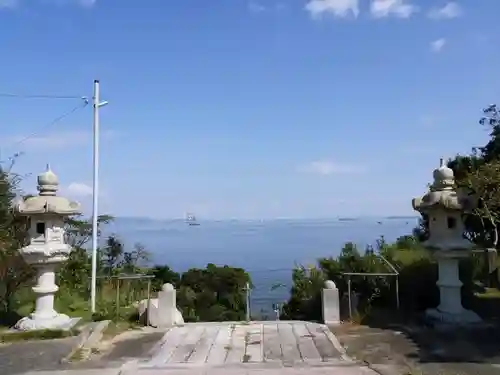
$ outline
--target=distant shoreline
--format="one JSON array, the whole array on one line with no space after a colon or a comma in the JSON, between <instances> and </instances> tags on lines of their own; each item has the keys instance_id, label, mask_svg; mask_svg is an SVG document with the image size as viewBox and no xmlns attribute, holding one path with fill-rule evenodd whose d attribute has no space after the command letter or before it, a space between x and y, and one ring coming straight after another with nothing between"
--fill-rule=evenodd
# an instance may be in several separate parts
<instances>
[{"instance_id":1,"label":"distant shoreline","mask_svg":"<svg viewBox=\"0 0 500 375\"><path fill-rule=\"evenodd\" d=\"M410 216L400 216L394 215L392 216L374 216L346 217L313 218L261 218L263 219L255 218L237 218L233 219L229 218L225 219L207 218L199 218L198 221L207 222L276 222L280 221L301 222L322 222L345 221L370 221L393 220L411 220L418 219L420 215ZM146 222L185 222L185 218L157 218L122 216L117 216L114 220L123 221Z\"/></svg>"}]
</instances>

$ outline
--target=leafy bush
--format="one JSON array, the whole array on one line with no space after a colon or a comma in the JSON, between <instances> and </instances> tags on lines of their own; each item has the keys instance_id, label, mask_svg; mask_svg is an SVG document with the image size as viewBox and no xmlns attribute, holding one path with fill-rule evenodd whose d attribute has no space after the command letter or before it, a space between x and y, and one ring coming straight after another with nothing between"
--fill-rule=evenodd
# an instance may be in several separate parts
<instances>
[{"instance_id":1,"label":"leafy bush","mask_svg":"<svg viewBox=\"0 0 500 375\"><path fill-rule=\"evenodd\" d=\"M390 245L381 237L377 242L377 248L367 247L362 255L354 243L346 243L337 258L323 258L318 260L317 266L307 268L299 265L293 272L293 284L289 301L284 305L282 319L295 319L316 321L321 320L321 291L326 280L332 280L339 290L341 299L348 291L348 276L343 273L392 273L391 268L383 259L385 259L398 270L400 309L410 312L416 312L437 306L439 299L439 291L436 285L438 274L437 265L429 252L420 246L418 241L411 236L405 236L398 239L395 243ZM397 279L393 276L350 276L351 282L351 291L357 293L359 300L359 307L361 311L366 313L371 307L396 308L396 293L395 284ZM461 279L464 284L463 293L465 302L472 294L472 276L476 274L481 266L475 257L471 257L460 262L460 273Z\"/></svg>"}]
</instances>

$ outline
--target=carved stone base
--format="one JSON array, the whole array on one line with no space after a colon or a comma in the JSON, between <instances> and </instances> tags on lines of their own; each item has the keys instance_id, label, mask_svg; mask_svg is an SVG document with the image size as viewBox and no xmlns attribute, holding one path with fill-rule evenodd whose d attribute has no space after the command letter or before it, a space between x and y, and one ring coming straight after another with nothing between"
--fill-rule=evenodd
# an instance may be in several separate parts
<instances>
[{"instance_id":1,"label":"carved stone base","mask_svg":"<svg viewBox=\"0 0 500 375\"><path fill-rule=\"evenodd\" d=\"M64 314L57 314L52 317L45 317L41 318L36 316L34 313L29 316L23 318L18 321L14 327L14 329L23 331L40 330L50 329L55 330L68 330L75 326L79 322L81 318L71 318Z\"/></svg>"},{"instance_id":2,"label":"carved stone base","mask_svg":"<svg viewBox=\"0 0 500 375\"><path fill-rule=\"evenodd\" d=\"M474 325L482 322L482 319L474 312L470 310L463 309L458 313L450 313L441 311L438 309L428 309L425 313L426 317L435 322L442 323L449 325L456 325L461 326Z\"/></svg>"}]
</instances>

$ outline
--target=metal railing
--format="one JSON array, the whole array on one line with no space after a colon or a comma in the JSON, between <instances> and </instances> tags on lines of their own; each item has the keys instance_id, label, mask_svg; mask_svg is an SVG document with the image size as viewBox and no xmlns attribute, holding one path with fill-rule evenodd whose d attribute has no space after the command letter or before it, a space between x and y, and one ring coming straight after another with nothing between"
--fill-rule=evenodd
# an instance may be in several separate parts
<instances>
[{"instance_id":1,"label":"metal railing","mask_svg":"<svg viewBox=\"0 0 500 375\"><path fill-rule=\"evenodd\" d=\"M110 301L114 301L115 317L119 318L121 309L127 308L136 309L135 303L147 299L147 306L150 307L151 291L151 283L154 276L143 274L119 274L117 275L105 275L97 276L97 286L98 306L109 306ZM146 313L146 321L148 316Z\"/></svg>"}]
</instances>

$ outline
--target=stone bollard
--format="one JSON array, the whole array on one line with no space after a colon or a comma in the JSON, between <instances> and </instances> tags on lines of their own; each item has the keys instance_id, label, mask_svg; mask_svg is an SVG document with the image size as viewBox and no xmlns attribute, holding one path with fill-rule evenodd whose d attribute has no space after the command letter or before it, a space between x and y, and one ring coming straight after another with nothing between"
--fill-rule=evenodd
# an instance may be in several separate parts
<instances>
[{"instance_id":1,"label":"stone bollard","mask_svg":"<svg viewBox=\"0 0 500 375\"><path fill-rule=\"evenodd\" d=\"M176 311L177 310L176 303L176 291L172 284L167 283L163 285L162 290L158 294L158 326L163 327L169 327L175 325Z\"/></svg>"},{"instance_id":2,"label":"stone bollard","mask_svg":"<svg viewBox=\"0 0 500 375\"><path fill-rule=\"evenodd\" d=\"M139 316L141 321L154 327L165 328L177 325L185 324L181 313L176 306L176 291L172 285L167 283L163 285L162 289L158 294L158 298L146 299L139 302L138 309Z\"/></svg>"},{"instance_id":3,"label":"stone bollard","mask_svg":"<svg viewBox=\"0 0 500 375\"><path fill-rule=\"evenodd\" d=\"M327 280L322 291L322 314L324 323L328 325L339 324L340 322L339 294L339 291L333 281Z\"/></svg>"}]
</instances>

